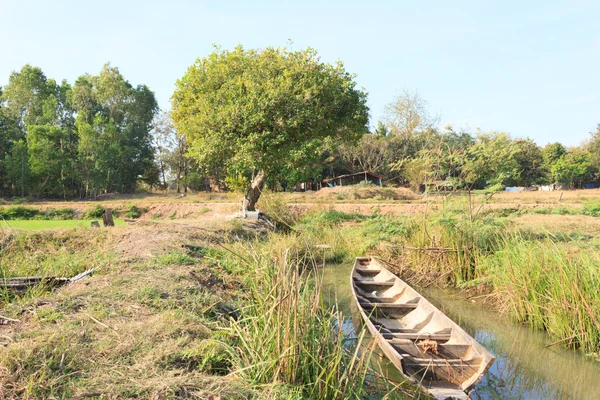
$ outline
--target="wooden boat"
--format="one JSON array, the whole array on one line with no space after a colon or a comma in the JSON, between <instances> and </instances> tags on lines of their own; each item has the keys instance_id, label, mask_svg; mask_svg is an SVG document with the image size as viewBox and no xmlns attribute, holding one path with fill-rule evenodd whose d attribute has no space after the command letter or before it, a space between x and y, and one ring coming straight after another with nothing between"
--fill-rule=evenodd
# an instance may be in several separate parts
<instances>
[{"instance_id":1,"label":"wooden boat","mask_svg":"<svg viewBox=\"0 0 600 400\"><path fill-rule=\"evenodd\" d=\"M369 257L357 257L351 275L351 284L354 297L361 315L368 329L386 355L402 374L436 399L469 399L468 392L485 374L495 359L493 355L449 318L403 281L386 269L376 260Z\"/></svg>"}]
</instances>

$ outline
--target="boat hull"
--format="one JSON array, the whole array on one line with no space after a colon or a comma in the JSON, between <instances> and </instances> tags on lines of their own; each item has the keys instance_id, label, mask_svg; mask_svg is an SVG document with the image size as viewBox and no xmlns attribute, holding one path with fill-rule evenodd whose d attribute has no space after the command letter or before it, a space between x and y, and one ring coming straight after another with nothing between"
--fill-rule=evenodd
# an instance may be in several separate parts
<instances>
[{"instance_id":1,"label":"boat hull","mask_svg":"<svg viewBox=\"0 0 600 400\"><path fill-rule=\"evenodd\" d=\"M494 356L454 322L403 281L386 269L375 259L368 257L357 257L350 278L353 296L357 308L365 325L385 355L400 372L423 390L437 399L469 399L468 392L483 376L494 361Z\"/></svg>"}]
</instances>

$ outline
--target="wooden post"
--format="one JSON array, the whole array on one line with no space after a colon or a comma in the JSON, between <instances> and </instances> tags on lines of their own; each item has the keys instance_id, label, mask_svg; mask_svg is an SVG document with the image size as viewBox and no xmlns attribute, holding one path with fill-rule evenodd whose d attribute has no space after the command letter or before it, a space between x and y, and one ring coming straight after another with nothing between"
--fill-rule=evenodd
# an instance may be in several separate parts
<instances>
[{"instance_id":1,"label":"wooden post","mask_svg":"<svg viewBox=\"0 0 600 400\"><path fill-rule=\"evenodd\" d=\"M115 225L112 216L112 212L110 208L105 208L105 211L103 217L103 225L106 227L112 227Z\"/></svg>"}]
</instances>

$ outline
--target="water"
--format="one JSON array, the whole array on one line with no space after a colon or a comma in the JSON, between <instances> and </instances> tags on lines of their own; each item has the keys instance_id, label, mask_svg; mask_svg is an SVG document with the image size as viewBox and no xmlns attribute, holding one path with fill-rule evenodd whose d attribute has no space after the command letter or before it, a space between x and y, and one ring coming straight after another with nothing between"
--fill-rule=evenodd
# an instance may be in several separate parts
<instances>
[{"instance_id":1,"label":"water","mask_svg":"<svg viewBox=\"0 0 600 400\"><path fill-rule=\"evenodd\" d=\"M496 360L486 375L471 393L472 400L505 399L565 399L600 400L600 363L587 360L579 353L556 346L546 347L552 341L545 333L532 330L514 323L483 306L464 300L458 291L426 288L418 290L434 304L495 355ZM328 265L323 272L324 294L326 303L337 303L346 320L345 325L349 329L360 324L359 317L351 311L352 299L349 276L352 264ZM396 376L395 371L389 371L391 376ZM390 364L387 368L394 369Z\"/></svg>"}]
</instances>

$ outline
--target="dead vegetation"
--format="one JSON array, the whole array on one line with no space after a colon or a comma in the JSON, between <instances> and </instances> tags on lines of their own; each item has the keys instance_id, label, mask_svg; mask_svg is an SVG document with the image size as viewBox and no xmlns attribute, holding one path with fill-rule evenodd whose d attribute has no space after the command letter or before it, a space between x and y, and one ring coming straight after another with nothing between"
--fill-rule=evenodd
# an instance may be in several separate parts
<instances>
[{"instance_id":1,"label":"dead vegetation","mask_svg":"<svg viewBox=\"0 0 600 400\"><path fill-rule=\"evenodd\" d=\"M409 189L401 187L399 188L388 187L366 186L355 185L353 186L340 186L332 188L326 187L314 193L314 196L319 199L338 200L365 200L369 199L378 200L412 201L417 200L421 197Z\"/></svg>"},{"instance_id":2,"label":"dead vegetation","mask_svg":"<svg viewBox=\"0 0 600 400\"><path fill-rule=\"evenodd\" d=\"M257 397L257 392L244 387L235 379L223 378L229 371L230 365L215 336L222 322L231 317L237 301L244 296L242 283L217 262L176 247L184 239L208 250L225 231L213 231L213 235L178 226L159 227L130 226L114 229L92 244L98 252L114 247L121 255L108 266L99 270L93 278L42 295L21 297L2 305L0 314L19 321L0 326L3 345L0 349L0 399L91 398L115 399L120 398L192 398L205 399L212 395L227 398ZM24 252L29 255L38 251L31 239L12 238L25 241ZM61 231L47 235L59 241L68 235ZM86 233L75 232L74 242Z\"/></svg>"}]
</instances>

